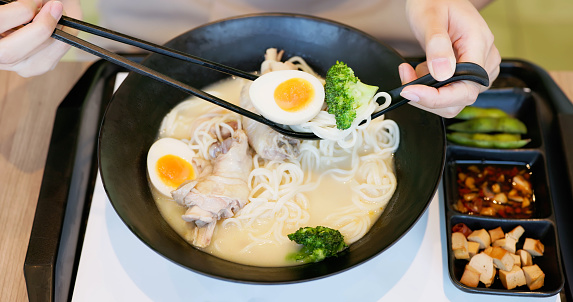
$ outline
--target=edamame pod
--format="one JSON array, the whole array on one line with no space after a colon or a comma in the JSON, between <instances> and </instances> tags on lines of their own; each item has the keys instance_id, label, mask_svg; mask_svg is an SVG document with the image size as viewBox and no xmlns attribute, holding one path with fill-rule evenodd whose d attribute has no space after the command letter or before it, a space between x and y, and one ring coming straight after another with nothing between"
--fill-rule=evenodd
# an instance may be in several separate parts
<instances>
[{"instance_id":1,"label":"edamame pod","mask_svg":"<svg viewBox=\"0 0 573 302\"><path fill-rule=\"evenodd\" d=\"M455 118L459 119L468 120L475 118L489 117L498 118L507 116L507 113L500 109L496 108L484 108L472 106L466 106Z\"/></svg>"},{"instance_id":2,"label":"edamame pod","mask_svg":"<svg viewBox=\"0 0 573 302\"><path fill-rule=\"evenodd\" d=\"M487 117L485 118L476 118L469 120L453 124L447 127L449 130L461 132L474 133L482 133L499 132L512 133L525 134L527 133L527 129L524 123L519 120L515 118L510 117L506 117L496 118Z\"/></svg>"},{"instance_id":3,"label":"edamame pod","mask_svg":"<svg viewBox=\"0 0 573 302\"><path fill-rule=\"evenodd\" d=\"M470 133L455 132L447 134L447 139L452 142L460 145L484 148L493 148L508 149L521 148L531 141L528 139L521 139L521 135L517 134L504 133L496 134Z\"/></svg>"}]
</instances>

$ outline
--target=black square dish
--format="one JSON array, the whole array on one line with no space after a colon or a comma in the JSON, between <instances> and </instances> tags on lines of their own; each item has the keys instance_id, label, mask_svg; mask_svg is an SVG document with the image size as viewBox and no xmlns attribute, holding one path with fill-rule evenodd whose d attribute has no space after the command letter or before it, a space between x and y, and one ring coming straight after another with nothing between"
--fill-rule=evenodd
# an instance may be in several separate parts
<instances>
[{"instance_id":1,"label":"black square dish","mask_svg":"<svg viewBox=\"0 0 573 302\"><path fill-rule=\"evenodd\" d=\"M535 100L529 89L517 88L508 88L504 89L499 89L489 90L481 94L472 106L483 108L494 108L502 110L510 117L516 118L525 124L528 133L521 135L522 139L528 139L531 141L521 148L524 149L538 148L542 146L542 136L540 130L538 112ZM454 118L450 119L445 119L446 130L451 125L458 122L463 122L459 119ZM449 145L455 145L455 144L449 141ZM473 149L473 147L463 147L459 147ZM448 133L453 132L448 129Z\"/></svg>"},{"instance_id":2,"label":"black square dish","mask_svg":"<svg viewBox=\"0 0 573 302\"><path fill-rule=\"evenodd\" d=\"M550 221L546 220L518 220L496 219L481 217L475 217L464 215L451 216L447 224L448 244L448 262L450 277L455 286L467 292L509 295L534 296L550 296L558 293L564 285L564 277L562 271L559 250L559 245L554 224ZM451 251L452 243L452 228L459 223L463 223L468 226L471 230L478 230L482 229L489 230L499 227L506 233L518 226L522 226L525 230L518 242L516 248L518 250L523 248L525 238L530 238L539 240L544 246L544 252L542 256L533 257L533 264L538 265L545 275L544 284L541 288L535 290L531 290L526 286L520 286L510 290L504 288L502 284L498 272L490 287L485 287L482 282L476 287L472 287L462 284L460 280L464 272L468 260L456 259Z\"/></svg>"},{"instance_id":3,"label":"black square dish","mask_svg":"<svg viewBox=\"0 0 573 302\"><path fill-rule=\"evenodd\" d=\"M551 199L543 155L536 151L506 152L485 152L478 150L449 149L448 156L445 173L447 209L457 213L484 216L493 216L485 210L492 208L485 204L494 199L482 195L484 191L482 185L491 188L494 184L492 180L493 176L483 175L483 181L477 181L475 185L478 192L472 192L468 194L464 194L467 186L461 180L462 174L468 174L468 169L475 167L481 172L492 167L501 175L502 170L508 173L515 169L526 171L534 195L529 206L520 208L519 204L524 205L524 202L515 202L511 200L503 205L494 204L494 207L505 208L512 211L507 213L494 211L494 217L510 219L547 218L553 214ZM477 204L463 198L472 194L480 195L476 200L480 201L485 200L484 204L479 206L472 213L470 205ZM508 184L507 188L501 191L507 193L512 187ZM515 212L510 205L517 205ZM505 179L505 184L512 181L509 179ZM525 214L526 208L532 214Z\"/></svg>"}]
</instances>

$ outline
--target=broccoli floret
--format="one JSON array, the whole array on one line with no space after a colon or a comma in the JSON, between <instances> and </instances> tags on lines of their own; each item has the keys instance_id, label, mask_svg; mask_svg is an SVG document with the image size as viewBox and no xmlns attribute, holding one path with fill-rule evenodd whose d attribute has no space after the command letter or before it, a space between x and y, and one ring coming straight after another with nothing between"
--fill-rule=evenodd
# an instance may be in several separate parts
<instances>
[{"instance_id":1,"label":"broccoli floret","mask_svg":"<svg viewBox=\"0 0 573 302\"><path fill-rule=\"evenodd\" d=\"M350 127L361 107L366 106L378 90L378 86L373 86L362 83L354 74L353 70L344 63L338 61L335 65L331 66L326 75L325 92L325 101L328 106L328 112L335 115L336 123L338 129L346 129Z\"/></svg>"},{"instance_id":2,"label":"broccoli floret","mask_svg":"<svg viewBox=\"0 0 573 302\"><path fill-rule=\"evenodd\" d=\"M343 235L337 230L321 226L314 227L305 227L301 228L294 233L288 235L289 239L304 246L297 252L290 254L288 258L298 261L307 262L318 262L323 260L327 257L336 256L336 254L348 247L344 241Z\"/></svg>"}]
</instances>

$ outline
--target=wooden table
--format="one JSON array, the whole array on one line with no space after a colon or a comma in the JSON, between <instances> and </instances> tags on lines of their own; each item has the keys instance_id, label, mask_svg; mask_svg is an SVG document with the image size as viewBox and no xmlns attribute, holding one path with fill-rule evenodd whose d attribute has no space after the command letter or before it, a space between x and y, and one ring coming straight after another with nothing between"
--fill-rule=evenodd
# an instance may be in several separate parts
<instances>
[{"instance_id":1,"label":"wooden table","mask_svg":"<svg viewBox=\"0 0 573 302\"><path fill-rule=\"evenodd\" d=\"M27 295L23 267L38 197L54 119L58 105L89 65L85 63L62 62L52 71L41 76L30 78L21 78L15 73L0 71L0 301L27 301ZM572 101L573 99L573 71L549 72Z\"/></svg>"}]
</instances>

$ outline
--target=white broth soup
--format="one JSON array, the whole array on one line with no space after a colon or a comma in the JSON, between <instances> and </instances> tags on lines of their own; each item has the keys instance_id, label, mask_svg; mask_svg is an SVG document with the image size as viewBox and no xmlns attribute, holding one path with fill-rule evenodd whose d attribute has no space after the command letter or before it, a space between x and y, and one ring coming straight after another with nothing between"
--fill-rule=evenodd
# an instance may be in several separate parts
<instances>
[{"instance_id":1,"label":"white broth soup","mask_svg":"<svg viewBox=\"0 0 573 302\"><path fill-rule=\"evenodd\" d=\"M192 167L188 177L170 196L160 192L150 183L155 202L164 219L182 238L203 251L230 261L255 266L285 266L301 264L287 259L287 255L298 250L299 246L286 236L302 227L326 226L340 231L349 245L364 236L383 211L395 190L396 180L393 164L393 156L399 142L399 129L394 121L381 118L369 122L368 126L355 130L352 147L330 140L300 141L284 137L265 126L196 98L190 98L177 105L163 120L158 139L171 138L184 142L192 153L194 159L186 160ZM218 97L251 110L245 102L245 91L251 83L241 79L226 79L203 89ZM211 204L222 205L218 210L211 210ZM155 164L148 162L148 169Z\"/></svg>"}]
</instances>

